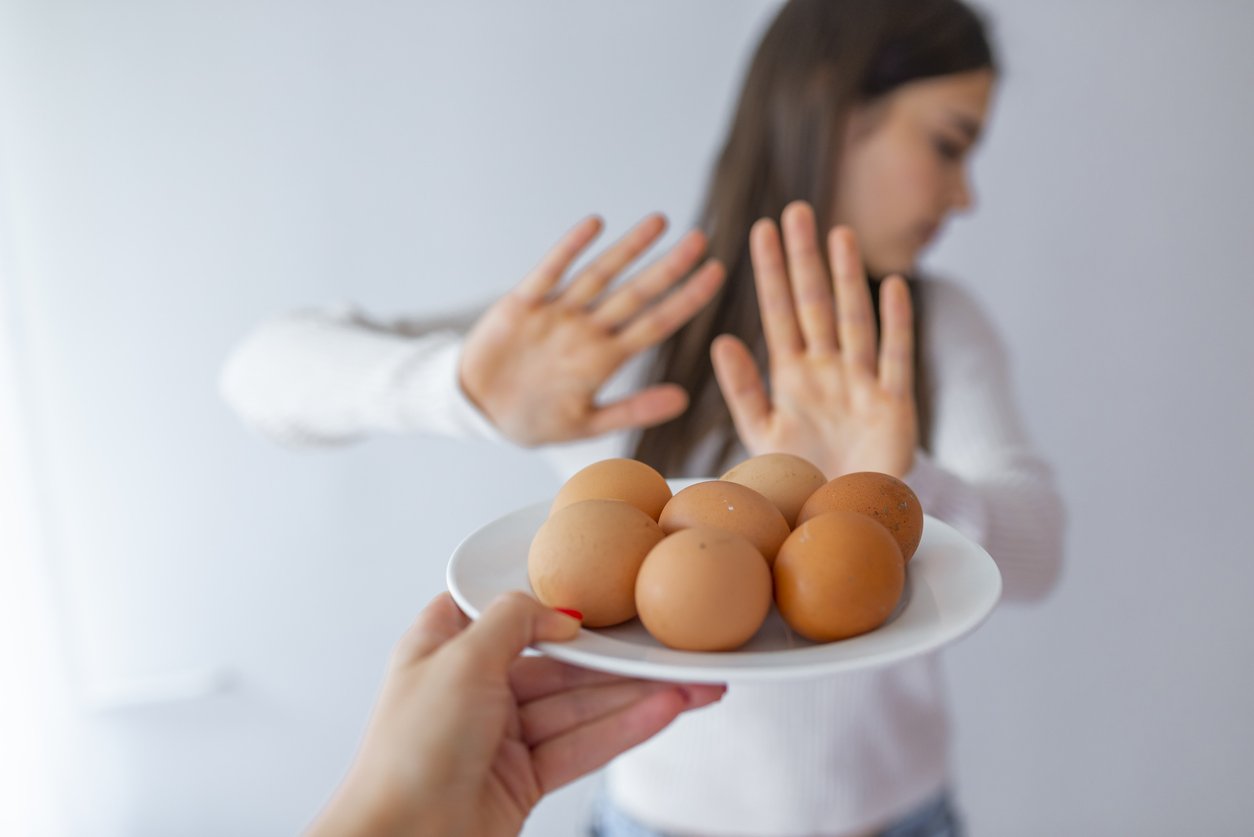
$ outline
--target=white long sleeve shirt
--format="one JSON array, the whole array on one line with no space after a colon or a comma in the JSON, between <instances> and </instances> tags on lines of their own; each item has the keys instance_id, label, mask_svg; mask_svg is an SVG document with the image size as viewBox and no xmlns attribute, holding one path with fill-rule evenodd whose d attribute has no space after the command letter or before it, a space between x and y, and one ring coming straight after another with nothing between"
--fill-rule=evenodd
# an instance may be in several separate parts
<instances>
[{"instance_id":1,"label":"white long sleeve shirt","mask_svg":"<svg viewBox=\"0 0 1254 837\"><path fill-rule=\"evenodd\" d=\"M719 704L681 717L662 734L616 759L607 770L612 800L633 817L657 829L682 834L753 835L848 835L873 831L936 793L947 782L949 730L939 659L933 655L885 669L784 684L735 684ZM467 318L442 322L376 322L347 307L337 310L302 312L262 325L240 344L223 370L222 389L227 402L253 427L281 443L297 446L343 443L384 431L502 440L492 425L466 398L458 382L457 363ZM1052 589L1061 567L1062 510L1049 467L1032 448L1013 400L1003 346L986 317L959 285L933 280L919 284L926 319L921 338L929 375L932 416L930 453L918 452L908 481L926 511L982 544L1000 567L1006 599L1036 600ZM541 448L563 479L592 461L629 454L630 433ZM639 387L649 360L641 356L624 367L602 394L609 399ZM692 454L694 463L708 459L700 445ZM708 463L713 475L730 463ZM731 461L748 455L738 448Z\"/></svg>"}]
</instances>

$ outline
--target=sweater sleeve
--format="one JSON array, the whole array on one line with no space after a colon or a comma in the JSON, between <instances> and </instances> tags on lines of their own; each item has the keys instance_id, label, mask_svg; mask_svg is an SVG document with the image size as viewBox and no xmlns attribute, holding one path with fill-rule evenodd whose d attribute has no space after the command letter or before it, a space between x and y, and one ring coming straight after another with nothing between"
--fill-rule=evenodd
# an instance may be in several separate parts
<instances>
[{"instance_id":1,"label":"sweater sleeve","mask_svg":"<svg viewBox=\"0 0 1254 837\"><path fill-rule=\"evenodd\" d=\"M221 373L220 390L227 403L249 426L277 442L294 447L343 444L378 433L414 433L500 440L498 431L466 397L458 380L458 361L469 316L422 322L405 320L389 323L374 320L349 305L337 309L302 311L259 325L232 351Z\"/></svg>"},{"instance_id":2,"label":"sweater sleeve","mask_svg":"<svg viewBox=\"0 0 1254 837\"><path fill-rule=\"evenodd\" d=\"M927 324L923 337L932 409L931 453L919 453L907 479L928 513L949 523L985 547L1002 572L1006 600L1039 601L1053 589L1061 572L1064 517L1063 508L1049 464L1033 449L1012 395L1005 349L990 322L967 293L954 284L932 280L925 284L924 314Z\"/></svg>"}]
</instances>

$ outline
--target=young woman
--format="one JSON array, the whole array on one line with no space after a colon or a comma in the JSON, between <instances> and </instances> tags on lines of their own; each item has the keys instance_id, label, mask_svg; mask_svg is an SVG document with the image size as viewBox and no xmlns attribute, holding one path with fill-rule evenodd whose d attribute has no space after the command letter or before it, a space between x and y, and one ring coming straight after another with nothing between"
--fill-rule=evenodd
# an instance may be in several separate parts
<instances>
[{"instance_id":1,"label":"young woman","mask_svg":"<svg viewBox=\"0 0 1254 837\"><path fill-rule=\"evenodd\" d=\"M380 431L477 435L542 447L563 477L601 457L631 454L672 475L715 475L745 456L778 449L803 455L832 477L853 470L878 470L904 477L928 511L983 544L1000 566L1007 599L1036 599L1052 589L1061 563L1061 507L1048 467L1031 447L1013 401L1003 349L990 323L958 285L914 276L919 255L951 215L971 207L967 162L984 125L997 73L982 23L960 0L794 0L784 6L757 49L707 195L700 226L654 266L616 287L611 282L661 233L663 221L649 217L568 282L563 274L600 227L594 218L577 225L524 281L481 316L467 333L412 323L378 324L355 313L310 313L263 326L238 349L224 375L226 398L256 427L287 442L336 442ZM681 718L661 735L612 762L596 825L599 834L890 835L961 833L947 796L950 779L947 714L939 658L931 656L887 669L778 686L736 684L718 705ZM705 248L714 259L693 270Z\"/></svg>"}]
</instances>

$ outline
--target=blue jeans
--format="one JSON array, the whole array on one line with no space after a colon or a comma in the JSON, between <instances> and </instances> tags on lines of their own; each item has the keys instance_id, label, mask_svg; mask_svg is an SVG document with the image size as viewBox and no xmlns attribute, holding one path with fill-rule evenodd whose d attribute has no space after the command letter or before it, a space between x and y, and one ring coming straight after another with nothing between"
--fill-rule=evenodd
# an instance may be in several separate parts
<instances>
[{"instance_id":1,"label":"blue jeans","mask_svg":"<svg viewBox=\"0 0 1254 837\"><path fill-rule=\"evenodd\" d=\"M952 803L949 791L943 791L878 833L878 837L963 837L965 831ZM602 791L595 803L588 837L668 837L664 832L655 831L631 818L613 805L606 794Z\"/></svg>"}]
</instances>

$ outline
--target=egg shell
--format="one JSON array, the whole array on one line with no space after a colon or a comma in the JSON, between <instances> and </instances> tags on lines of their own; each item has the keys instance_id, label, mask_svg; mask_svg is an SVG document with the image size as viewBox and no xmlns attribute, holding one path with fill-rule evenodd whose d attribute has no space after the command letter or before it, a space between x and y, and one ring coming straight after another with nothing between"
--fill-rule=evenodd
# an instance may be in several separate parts
<instances>
[{"instance_id":1,"label":"egg shell","mask_svg":"<svg viewBox=\"0 0 1254 837\"><path fill-rule=\"evenodd\" d=\"M634 594L637 574L647 554L665 535L656 521L639 509L623 501L595 499L571 504L552 514L535 534L528 553L528 577L536 597L547 606L574 609L582 613L584 626L605 627L629 620L637 614Z\"/></svg>"},{"instance_id":2,"label":"egg shell","mask_svg":"<svg viewBox=\"0 0 1254 837\"><path fill-rule=\"evenodd\" d=\"M778 507L789 526L795 525L798 514L806 499L828 481L821 470L804 458L791 454L779 452L762 454L746 459L726 472L720 479L744 485L760 493Z\"/></svg>"},{"instance_id":3,"label":"egg shell","mask_svg":"<svg viewBox=\"0 0 1254 837\"><path fill-rule=\"evenodd\" d=\"M918 497L906 483L890 475L877 472L854 472L834 479L820 487L805 503L798 517L798 523L804 522L822 513L837 510L854 511L871 517L887 528L897 542L904 559L908 562L913 556L921 540L924 523L924 514Z\"/></svg>"},{"instance_id":4,"label":"egg shell","mask_svg":"<svg viewBox=\"0 0 1254 837\"><path fill-rule=\"evenodd\" d=\"M691 485L676 493L665 506L659 519L662 529L668 534L693 526L708 526L724 529L746 538L769 563L773 562L780 546L788 536L790 529L783 515L773 503L761 494L739 483L717 480L711 480Z\"/></svg>"},{"instance_id":5,"label":"egg shell","mask_svg":"<svg viewBox=\"0 0 1254 837\"><path fill-rule=\"evenodd\" d=\"M573 503L589 499L618 499L637 507L656 521L665 505L673 495L670 486L658 471L645 463L626 458L611 458L592 463L574 474L561 487L550 509L550 514Z\"/></svg>"},{"instance_id":6,"label":"egg shell","mask_svg":"<svg viewBox=\"0 0 1254 837\"><path fill-rule=\"evenodd\" d=\"M881 626L894 611L904 589L906 566L896 542L884 527L864 515L849 511L834 511L817 516L799 525L782 547L773 569L775 600L781 615L793 630L814 642L829 642L862 634Z\"/></svg>"},{"instance_id":7,"label":"egg shell","mask_svg":"<svg viewBox=\"0 0 1254 837\"><path fill-rule=\"evenodd\" d=\"M771 573L761 554L745 538L725 530L706 527L693 527L669 535L652 549L644 561L636 580L636 601L641 621L650 634L670 648L695 651L726 651L740 647L758 631L769 613L772 599Z\"/></svg>"}]
</instances>

